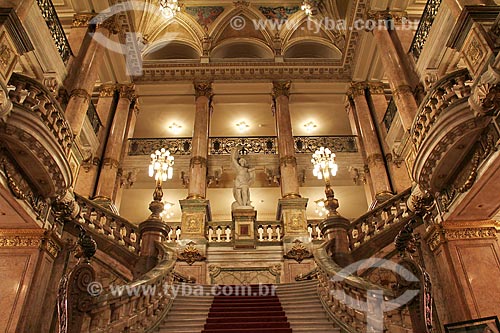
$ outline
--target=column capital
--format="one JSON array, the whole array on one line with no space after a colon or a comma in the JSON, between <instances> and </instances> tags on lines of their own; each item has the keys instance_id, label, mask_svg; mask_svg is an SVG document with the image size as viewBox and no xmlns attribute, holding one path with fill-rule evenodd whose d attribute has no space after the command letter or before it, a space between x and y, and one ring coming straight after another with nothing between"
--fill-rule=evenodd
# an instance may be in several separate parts
<instances>
[{"instance_id":1,"label":"column capital","mask_svg":"<svg viewBox=\"0 0 500 333\"><path fill-rule=\"evenodd\" d=\"M367 19L376 21L379 24L385 24L386 21L391 20L395 24L399 24L403 23L407 19L408 15L406 11L384 10L378 11L374 10L367 12Z\"/></svg>"},{"instance_id":2,"label":"column capital","mask_svg":"<svg viewBox=\"0 0 500 333\"><path fill-rule=\"evenodd\" d=\"M132 107L131 108L137 117L139 115L140 111L140 105L139 100L137 97L134 102Z\"/></svg>"},{"instance_id":3,"label":"column capital","mask_svg":"<svg viewBox=\"0 0 500 333\"><path fill-rule=\"evenodd\" d=\"M117 34L121 31L120 26L117 21L117 17L115 16L113 16L101 22L100 23L99 21L98 28L103 28L107 30L112 34Z\"/></svg>"},{"instance_id":4,"label":"column capital","mask_svg":"<svg viewBox=\"0 0 500 333\"><path fill-rule=\"evenodd\" d=\"M369 82L368 81L367 86L371 95L384 94L385 94L384 89L384 84L381 82Z\"/></svg>"},{"instance_id":5,"label":"column capital","mask_svg":"<svg viewBox=\"0 0 500 333\"><path fill-rule=\"evenodd\" d=\"M351 85L347 91L347 96L353 99L359 96L364 96L365 94L365 90L368 86L369 85L365 82L363 81L361 82L352 82Z\"/></svg>"},{"instance_id":6,"label":"column capital","mask_svg":"<svg viewBox=\"0 0 500 333\"><path fill-rule=\"evenodd\" d=\"M213 96L212 82L210 81L196 81L195 83L194 81L195 97L197 99L203 96L209 98L207 99L211 99Z\"/></svg>"},{"instance_id":7,"label":"column capital","mask_svg":"<svg viewBox=\"0 0 500 333\"><path fill-rule=\"evenodd\" d=\"M276 97L282 96L289 97L290 93L291 81L273 81L273 85L272 94L273 98L278 98Z\"/></svg>"},{"instance_id":8,"label":"column capital","mask_svg":"<svg viewBox=\"0 0 500 333\"><path fill-rule=\"evenodd\" d=\"M105 97L113 97L117 88L118 88L116 84L104 84L100 86L100 92L99 96L100 98Z\"/></svg>"},{"instance_id":9,"label":"column capital","mask_svg":"<svg viewBox=\"0 0 500 333\"><path fill-rule=\"evenodd\" d=\"M136 94L135 93L135 85L133 84L121 84L119 87L120 98L125 98L129 100L131 102L137 98Z\"/></svg>"},{"instance_id":10,"label":"column capital","mask_svg":"<svg viewBox=\"0 0 500 333\"><path fill-rule=\"evenodd\" d=\"M82 27L86 28L88 27L90 22L96 15L96 13L78 13L73 16L72 27L73 28L82 28Z\"/></svg>"}]
</instances>

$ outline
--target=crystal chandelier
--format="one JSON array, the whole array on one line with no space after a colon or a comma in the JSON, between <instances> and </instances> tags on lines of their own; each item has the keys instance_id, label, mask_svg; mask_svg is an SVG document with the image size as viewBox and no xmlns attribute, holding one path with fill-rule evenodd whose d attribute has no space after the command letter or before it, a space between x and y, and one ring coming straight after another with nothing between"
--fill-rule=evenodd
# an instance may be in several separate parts
<instances>
[{"instance_id":1,"label":"crystal chandelier","mask_svg":"<svg viewBox=\"0 0 500 333\"><path fill-rule=\"evenodd\" d=\"M312 156L311 162L314 168L313 171L313 175L320 179L324 179L328 184L330 176L335 176L338 170L338 166L335 162L336 155L328 148L320 147Z\"/></svg>"},{"instance_id":2,"label":"crystal chandelier","mask_svg":"<svg viewBox=\"0 0 500 333\"><path fill-rule=\"evenodd\" d=\"M178 0L160 0L159 3L160 6L160 10L162 14L166 19L170 19L174 17L180 10L180 6L178 2Z\"/></svg>"},{"instance_id":3,"label":"crystal chandelier","mask_svg":"<svg viewBox=\"0 0 500 333\"><path fill-rule=\"evenodd\" d=\"M317 14L318 10L318 1L314 0L304 0L301 7L301 10L303 10L307 16L313 16Z\"/></svg>"},{"instance_id":4,"label":"crystal chandelier","mask_svg":"<svg viewBox=\"0 0 500 333\"><path fill-rule=\"evenodd\" d=\"M173 174L173 170L174 158L169 151L164 148L160 150L156 150L156 152L151 154L151 162L149 166L149 176L154 177L157 182L161 185L162 181L166 181L168 179L172 179Z\"/></svg>"}]
</instances>

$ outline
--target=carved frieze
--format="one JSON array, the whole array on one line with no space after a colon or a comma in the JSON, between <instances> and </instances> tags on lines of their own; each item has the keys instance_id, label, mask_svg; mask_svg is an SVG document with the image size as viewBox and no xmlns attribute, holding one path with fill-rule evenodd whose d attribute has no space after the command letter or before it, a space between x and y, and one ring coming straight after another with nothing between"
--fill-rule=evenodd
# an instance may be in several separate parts
<instances>
[{"instance_id":1,"label":"carved frieze","mask_svg":"<svg viewBox=\"0 0 500 333\"><path fill-rule=\"evenodd\" d=\"M426 241L431 251L435 251L439 246L447 241L469 240L476 239L497 239L497 231L494 225L481 225L484 223L478 222L470 222L466 223L458 222L451 222L444 225L439 225L434 227L426 237Z\"/></svg>"},{"instance_id":2,"label":"carved frieze","mask_svg":"<svg viewBox=\"0 0 500 333\"><path fill-rule=\"evenodd\" d=\"M0 230L0 248L38 248L47 252L54 258L58 255L62 247L60 243L54 239L55 235L51 232L43 229L19 229L5 230Z\"/></svg>"}]
</instances>

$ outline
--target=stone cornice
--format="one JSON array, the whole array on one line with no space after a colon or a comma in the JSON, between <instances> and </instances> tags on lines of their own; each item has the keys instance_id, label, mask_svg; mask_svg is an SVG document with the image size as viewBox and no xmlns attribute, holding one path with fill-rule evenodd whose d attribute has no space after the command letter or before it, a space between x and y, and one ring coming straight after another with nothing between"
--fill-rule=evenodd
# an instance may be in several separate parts
<instances>
[{"instance_id":1,"label":"stone cornice","mask_svg":"<svg viewBox=\"0 0 500 333\"><path fill-rule=\"evenodd\" d=\"M284 63L274 62L243 62L221 63L154 64L145 64L143 68L143 75L134 77L134 82L138 82L153 83L164 80L173 81L181 81L230 80L264 81L275 80L278 75L285 80L298 80L302 81L307 80L316 80L320 81L329 80L339 80L346 81L350 80L351 74L351 68L343 66L341 60L331 62L327 61L307 62L288 62Z\"/></svg>"},{"instance_id":2,"label":"stone cornice","mask_svg":"<svg viewBox=\"0 0 500 333\"><path fill-rule=\"evenodd\" d=\"M442 224L433 226L425 237L427 243L431 251L435 251L440 245L449 241L476 239L497 239L497 230L495 222L488 220L486 221L476 221L472 222L468 221L460 222L445 222Z\"/></svg>"}]
</instances>

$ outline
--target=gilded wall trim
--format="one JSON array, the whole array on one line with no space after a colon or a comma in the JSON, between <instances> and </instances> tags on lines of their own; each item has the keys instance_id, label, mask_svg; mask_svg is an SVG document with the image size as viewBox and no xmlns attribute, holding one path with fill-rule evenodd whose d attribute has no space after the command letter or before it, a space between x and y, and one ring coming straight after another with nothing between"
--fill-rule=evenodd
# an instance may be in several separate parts
<instances>
[{"instance_id":1,"label":"gilded wall trim","mask_svg":"<svg viewBox=\"0 0 500 333\"><path fill-rule=\"evenodd\" d=\"M45 251L55 258L60 252L62 247L58 242L53 239L51 232L43 229L11 229L7 230L0 230L0 248L38 248Z\"/></svg>"},{"instance_id":2,"label":"gilded wall trim","mask_svg":"<svg viewBox=\"0 0 500 333\"><path fill-rule=\"evenodd\" d=\"M431 251L435 251L440 245L449 241L480 239L497 239L497 230L492 221L479 221L477 222L446 222L441 225L437 225L431 230L426 238L426 241Z\"/></svg>"}]
</instances>

